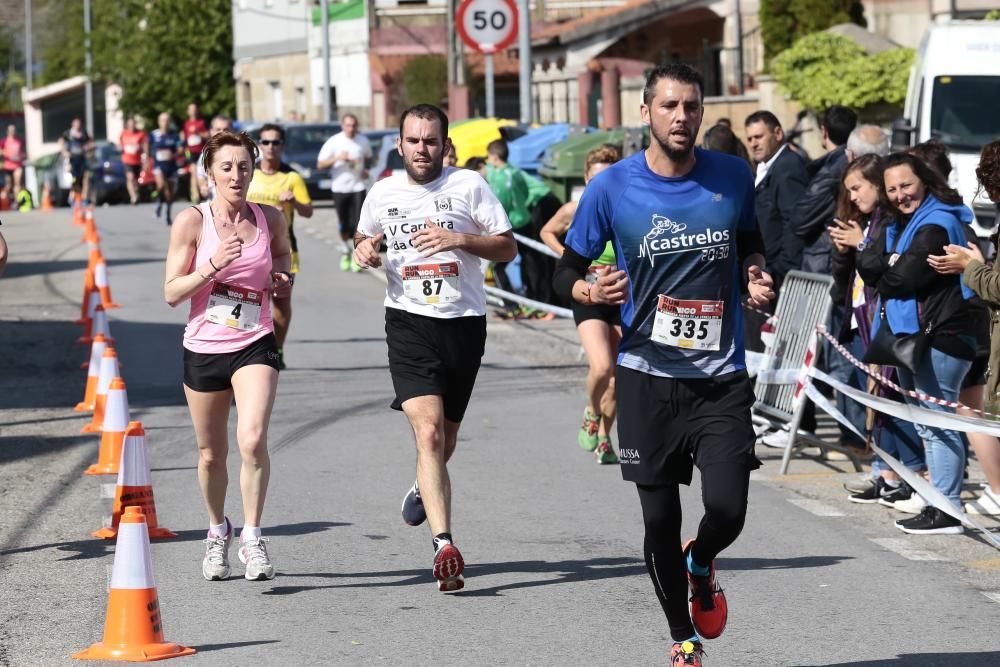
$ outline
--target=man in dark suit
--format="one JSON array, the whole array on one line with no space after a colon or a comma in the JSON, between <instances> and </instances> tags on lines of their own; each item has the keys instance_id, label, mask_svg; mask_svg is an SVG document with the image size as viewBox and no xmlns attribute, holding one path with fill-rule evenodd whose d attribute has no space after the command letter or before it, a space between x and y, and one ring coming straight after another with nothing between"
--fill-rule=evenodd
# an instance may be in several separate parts
<instances>
[{"instance_id":1,"label":"man in dark suit","mask_svg":"<svg viewBox=\"0 0 1000 667\"><path fill-rule=\"evenodd\" d=\"M801 157L787 146L783 129L776 116L769 111L760 110L747 117L745 125L748 148L753 159L756 163L756 202L758 223L763 237L769 270L778 289L789 271L799 269L801 265L803 243L795 233L793 226L793 211L806 190L809 181L804 162Z\"/></svg>"}]
</instances>

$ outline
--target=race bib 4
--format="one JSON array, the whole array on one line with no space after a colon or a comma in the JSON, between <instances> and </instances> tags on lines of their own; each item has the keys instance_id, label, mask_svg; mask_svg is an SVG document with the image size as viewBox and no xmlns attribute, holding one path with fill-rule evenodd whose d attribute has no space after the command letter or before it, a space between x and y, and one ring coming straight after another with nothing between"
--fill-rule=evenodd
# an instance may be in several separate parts
<instances>
[{"instance_id":1,"label":"race bib 4","mask_svg":"<svg viewBox=\"0 0 1000 667\"><path fill-rule=\"evenodd\" d=\"M254 330L259 326L263 296L261 291L248 289L222 283L215 283L211 293L206 310L206 318L210 321L217 324L240 330Z\"/></svg>"},{"instance_id":2,"label":"race bib 4","mask_svg":"<svg viewBox=\"0 0 1000 667\"><path fill-rule=\"evenodd\" d=\"M461 289L459 279L459 262L454 262L440 263L408 264L401 267L404 291L406 297L416 302L430 305L457 301L461 296Z\"/></svg>"},{"instance_id":3,"label":"race bib 4","mask_svg":"<svg viewBox=\"0 0 1000 667\"><path fill-rule=\"evenodd\" d=\"M679 348L706 351L719 351L722 333L723 301L681 300L660 294L655 315L651 339L656 342Z\"/></svg>"}]
</instances>

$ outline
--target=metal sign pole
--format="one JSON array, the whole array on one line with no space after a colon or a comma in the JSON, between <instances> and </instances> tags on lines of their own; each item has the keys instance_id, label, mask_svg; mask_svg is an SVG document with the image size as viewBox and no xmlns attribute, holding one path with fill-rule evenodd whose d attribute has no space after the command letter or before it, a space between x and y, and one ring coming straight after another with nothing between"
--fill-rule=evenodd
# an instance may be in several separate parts
<instances>
[{"instance_id":1,"label":"metal sign pole","mask_svg":"<svg viewBox=\"0 0 1000 667\"><path fill-rule=\"evenodd\" d=\"M494 59L492 54L488 54L484 56L485 72L486 100L486 116L490 118L495 117L494 80Z\"/></svg>"},{"instance_id":2,"label":"metal sign pole","mask_svg":"<svg viewBox=\"0 0 1000 667\"><path fill-rule=\"evenodd\" d=\"M519 67L520 89L519 101L520 111L520 122L529 123L533 120L532 98L532 72L533 66L532 62L530 32L530 16L528 0L518 0L519 24Z\"/></svg>"}]
</instances>

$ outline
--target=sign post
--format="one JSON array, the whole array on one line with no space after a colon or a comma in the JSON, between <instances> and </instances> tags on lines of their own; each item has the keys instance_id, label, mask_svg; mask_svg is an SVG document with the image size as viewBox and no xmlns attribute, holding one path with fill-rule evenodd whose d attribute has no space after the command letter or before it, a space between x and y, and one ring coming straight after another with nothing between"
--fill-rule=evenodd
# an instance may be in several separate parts
<instances>
[{"instance_id":1,"label":"sign post","mask_svg":"<svg viewBox=\"0 0 1000 667\"><path fill-rule=\"evenodd\" d=\"M518 36L518 13L514 0L463 0L458 9L455 23L457 31L466 45L484 55L484 63L486 90L486 116L491 117L495 116L494 70L493 54L509 47Z\"/></svg>"}]
</instances>

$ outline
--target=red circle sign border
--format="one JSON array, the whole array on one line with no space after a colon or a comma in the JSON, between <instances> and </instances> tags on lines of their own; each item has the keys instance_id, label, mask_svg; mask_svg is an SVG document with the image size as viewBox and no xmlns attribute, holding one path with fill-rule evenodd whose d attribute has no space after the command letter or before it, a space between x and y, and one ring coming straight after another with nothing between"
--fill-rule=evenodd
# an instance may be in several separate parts
<instances>
[{"instance_id":1,"label":"red circle sign border","mask_svg":"<svg viewBox=\"0 0 1000 667\"><path fill-rule=\"evenodd\" d=\"M484 50L481 44L475 40L465 31L464 22L464 17L465 13L475 0L463 0L456 14L455 26L460 36L465 44L476 51L485 55L492 55L507 48L517 39L519 27L519 14L514 0L500 0L511 9L513 19L511 33L500 42L494 46L492 50Z\"/></svg>"}]
</instances>

